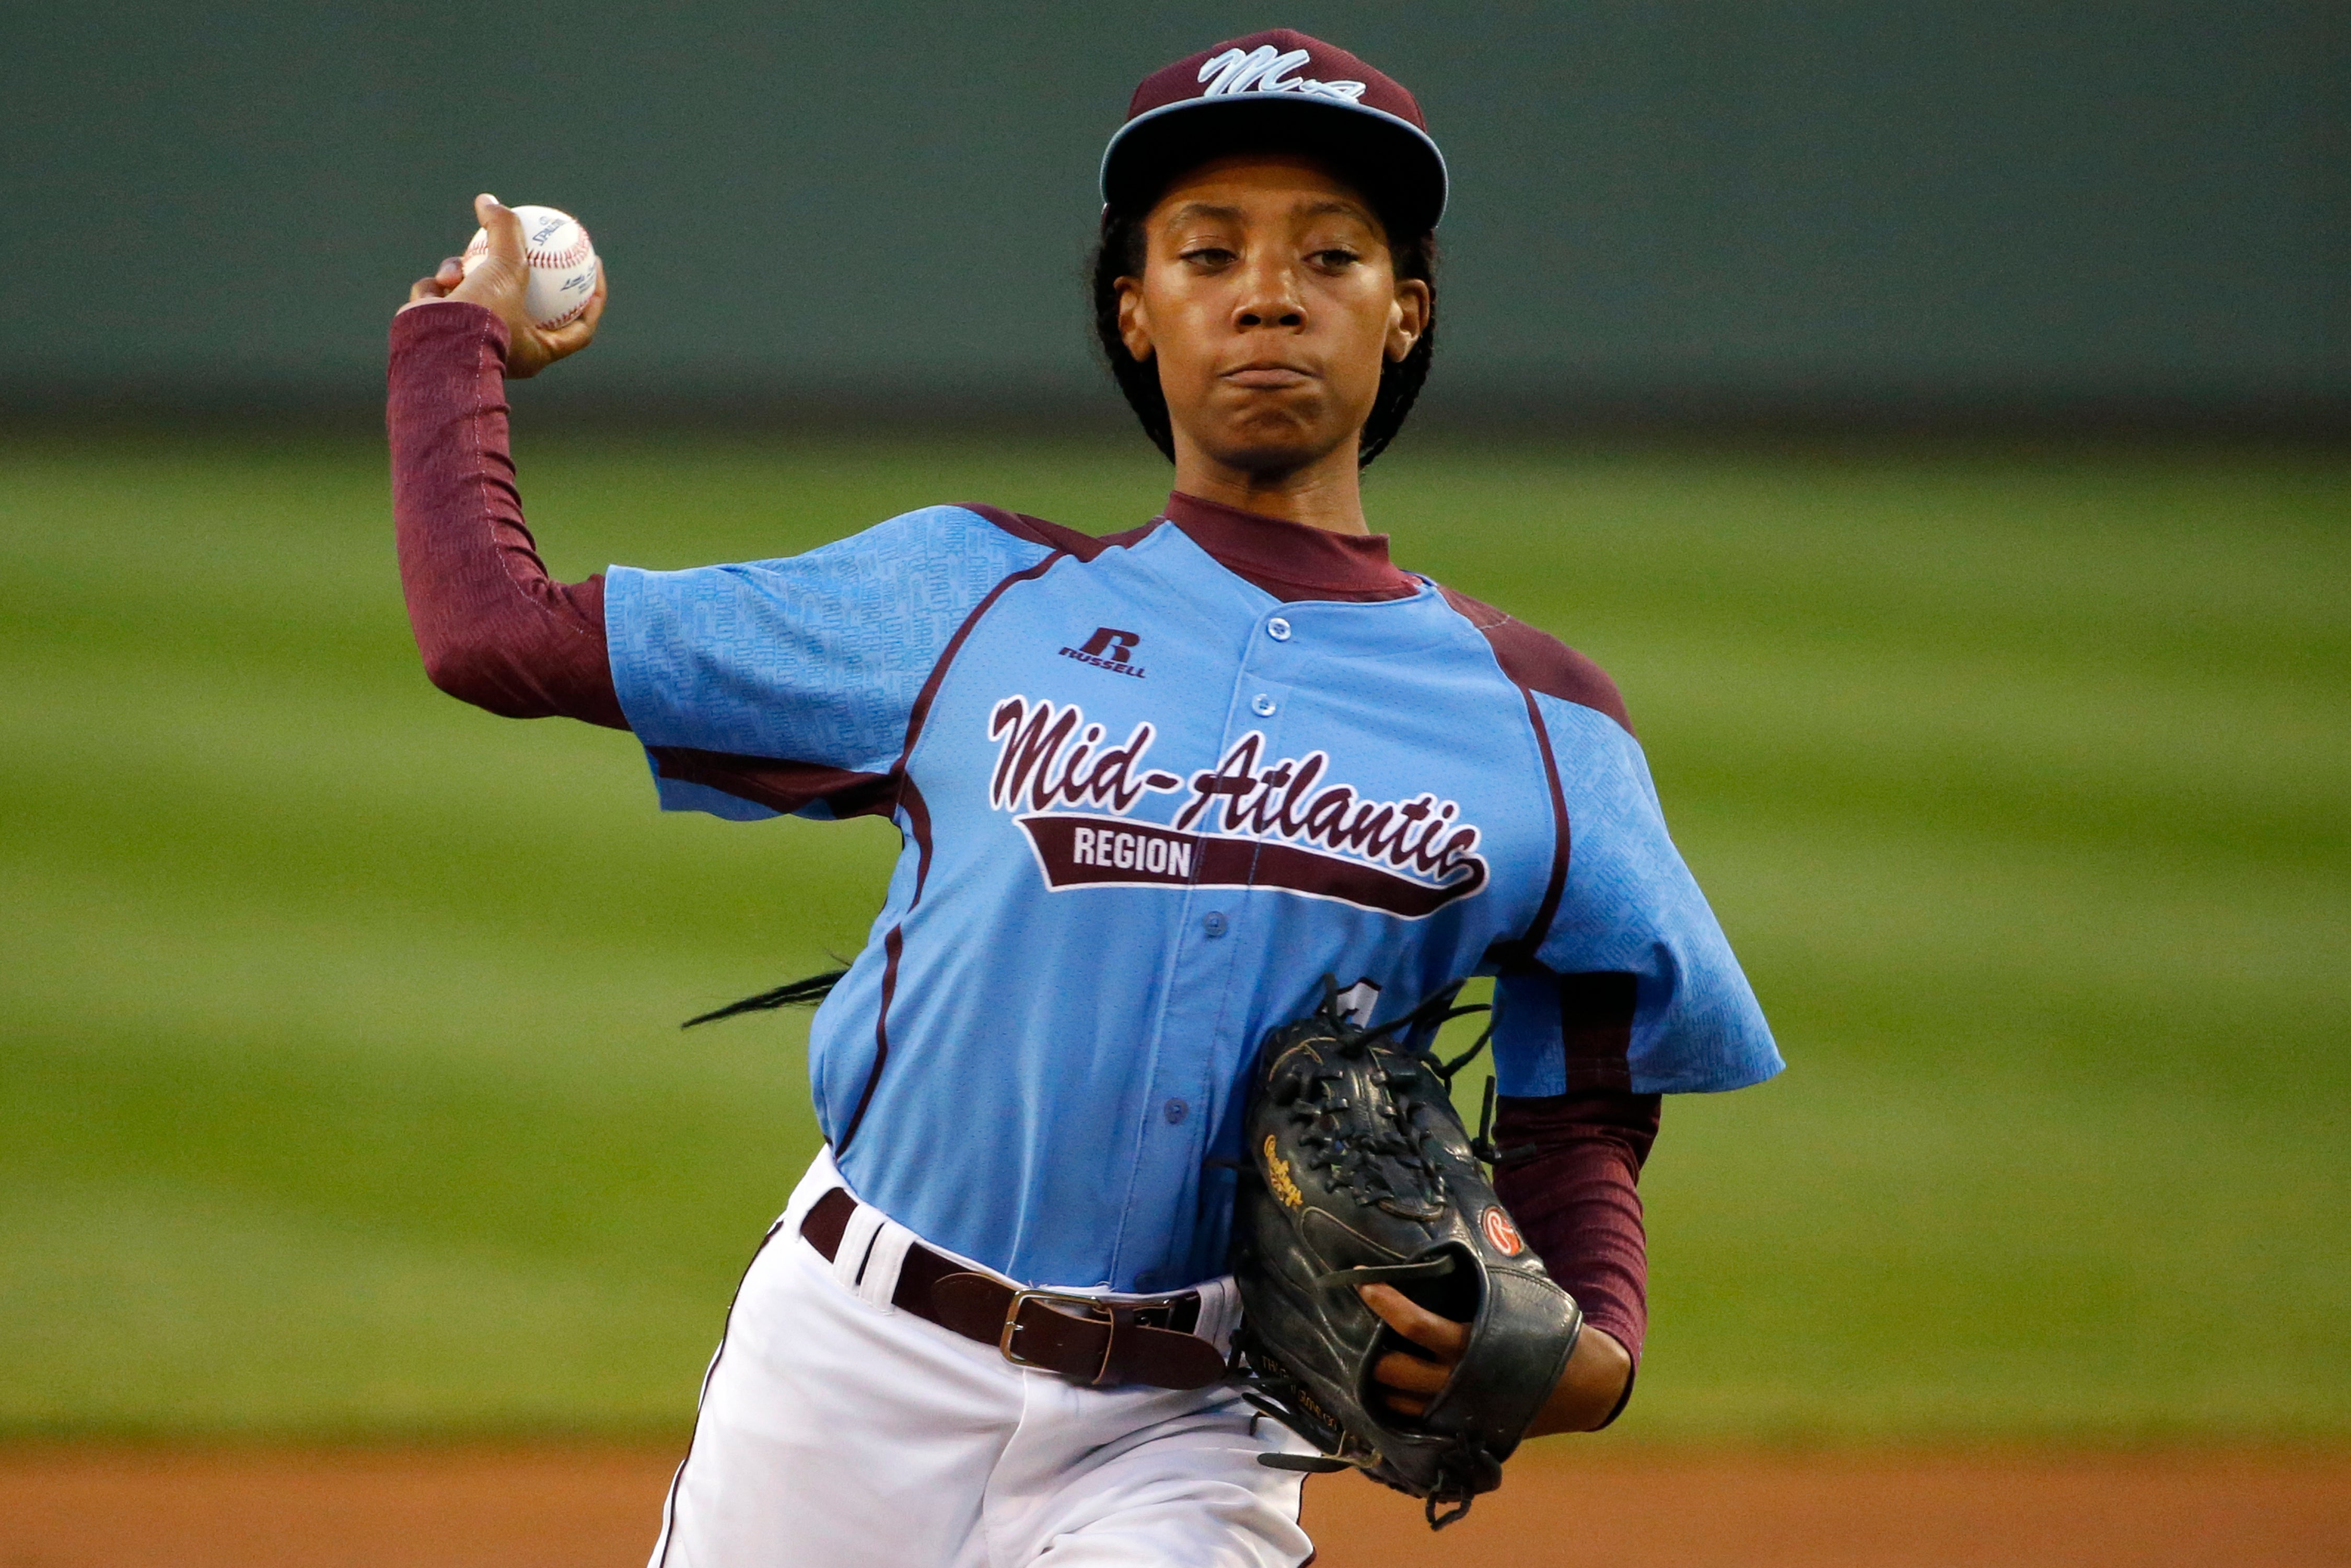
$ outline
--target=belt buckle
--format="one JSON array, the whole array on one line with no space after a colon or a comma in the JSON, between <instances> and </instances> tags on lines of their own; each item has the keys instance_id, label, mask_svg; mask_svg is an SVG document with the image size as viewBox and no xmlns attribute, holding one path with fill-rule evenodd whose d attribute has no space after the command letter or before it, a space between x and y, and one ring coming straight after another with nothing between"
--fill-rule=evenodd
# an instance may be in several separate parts
<instances>
[{"instance_id":1,"label":"belt buckle","mask_svg":"<svg viewBox=\"0 0 2351 1568\"><path fill-rule=\"evenodd\" d=\"M998 1340L999 1353L1013 1365L1059 1372L1058 1368L1028 1358L1014 1348L1015 1336L1021 1331L1021 1310L1031 1301L1050 1304L1063 1303L1083 1309L1081 1315L1085 1321L1111 1322L1113 1332L1105 1343L1102 1366L1096 1371L1096 1381L1108 1365L1113 1341L1115 1337L1116 1314L1097 1298L1049 1289L1022 1287L1015 1291L1008 1308Z\"/></svg>"}]
</instances>

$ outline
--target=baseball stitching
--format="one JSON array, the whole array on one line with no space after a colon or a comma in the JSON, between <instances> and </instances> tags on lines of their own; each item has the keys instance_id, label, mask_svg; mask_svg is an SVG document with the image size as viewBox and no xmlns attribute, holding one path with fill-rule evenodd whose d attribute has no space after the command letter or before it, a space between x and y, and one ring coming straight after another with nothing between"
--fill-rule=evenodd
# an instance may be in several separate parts
<instances>
[{"instance_id":1,"label":"baseball stitching","mask_svg":"<svg viewBox=\"0 0 2351 1568\"><path fill-rule=\"evenodd\" d=\"M554 253L532 250L525 253L530 266L549 269L566 268L584 259L590 253L584 229L580 239L571 248L560 253Z\"/></svg>"},{"instance_id":2,"label":"baseball stitching","mask_svg":"<svg viewBox=\"0 0 2351 1568\"><path fill-rule=\"evenodd\" d=\"M559 253L535 249L526 249L526 264L529 268L548 270L567 269L589 258L592 250L590 239L583 226L580 226L579 238L572 246ZM546 320L534 321L533 326L541 330L552 330L579 319L584 314L591 299L582 299L560 315ZM486 256L488 247L486 234L479 241L479 254ZM465 253L467 257L477 254L475 243L469 243Z\"/></svg>"},{"instance_id":3,"label":"baseball stitching","mask_svg":"<svg viewBox=\"0 0 2351 1568\"><path fill-rule=\"evenodd\" d=\"M572 266L585 259L590 249L589 238L583 228L580 238L573 246L560 253L535 250L526 250L526 262L531 267L545 269L562 269ZM475 246L469 243L465 255L475 254ZM486 239L481 246L481 254L487 254L487 245Z\"/></svg>"}]
</instances>

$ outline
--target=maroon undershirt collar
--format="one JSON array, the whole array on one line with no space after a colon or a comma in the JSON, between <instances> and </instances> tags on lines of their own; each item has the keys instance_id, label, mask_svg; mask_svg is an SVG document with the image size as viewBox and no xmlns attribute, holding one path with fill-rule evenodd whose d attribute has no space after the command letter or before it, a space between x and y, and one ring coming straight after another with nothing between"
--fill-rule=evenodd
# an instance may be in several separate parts
<instances>
[{"instance_id":1,"label":"maroon undershirt collar","mask_svg":"<svg viewBox=\"0 0 2351 1568\"><path fill-rule=\"evenodd\" d=\"M1163 515L1226 569L1281 599L1391 600L1419 592L1421 581L1391 564L1386 534L1342 534L1300 523L1252 514L1177 492L1170 496Z\"/></svg>"}]
</instances>

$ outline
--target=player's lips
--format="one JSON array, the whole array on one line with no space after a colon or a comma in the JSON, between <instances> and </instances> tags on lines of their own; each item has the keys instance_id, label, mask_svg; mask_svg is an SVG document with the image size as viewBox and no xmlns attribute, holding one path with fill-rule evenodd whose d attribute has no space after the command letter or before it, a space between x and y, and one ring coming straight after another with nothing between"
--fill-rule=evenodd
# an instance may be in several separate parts
<instances>
[{"instance_id":1,"label":"player's lips","mask_svg":"<svg viewBox=\"0 0 2351 1568\"><path fill-rule=\"evenodd\" d=\"M1277 389L1302 385L1315 379L1313 372L1299 366L1278 361L1253 361L1221 373L1221 379L1234 384L1250 388Z\"/></svg>"}]
</instances>

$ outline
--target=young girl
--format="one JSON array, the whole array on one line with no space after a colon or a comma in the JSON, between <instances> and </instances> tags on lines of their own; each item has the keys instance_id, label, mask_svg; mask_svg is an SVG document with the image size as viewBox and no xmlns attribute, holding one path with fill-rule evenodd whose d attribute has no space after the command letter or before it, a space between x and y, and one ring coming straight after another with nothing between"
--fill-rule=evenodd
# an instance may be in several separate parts
<instances>
[{"instance_id":1,"label":"young girl","mask_svg":"<svg viewBox=\"0 0 2351 1568\"><path fill-rule=\"evenodd\" d=\"M1407 415L1433 353L1435 244L1446 169L1409 93L1344 50L1281 30L1221 44L1146 78L1106 155L1094 318L1121 388L1175 469L1175 493L1144 526L1102 538L986 505L930 506L791 559L550 582L526 532L507 445L502 376L531 374L588 345L602 308L549 333L524 319L521 235L512 212L480 198L492 256L467 278L453 259L416 286L392 327L390 418L403 583L426 668L442 689L502 715L561 715L632 731L650 755L664 807L742 818L886 814L904 844L871 938L813 1021L810 1079L826 1145L749 1268L705 1384L695 1433L666 1507L656 1565L1301 1564L1300 1476L1254 1462L1300 1440L1250 1413L1220 1372L1238 1310L1225 1266L1243 1086L1257 1041L1340 977L1358 1018L1379 1020L1473 973L1496 977L1501 1194L1588 1324L1534 1431L1597 1428L1628 1398L1646 1316L1637 1176L1656 1131L1660 1094L1759 1082L1781 1065L1749 986L1666 831L1640 750L1608 678L1549 636L1395 565L1364 514L1358 476ZM1377 1285L1364 1298L1410 1345L1376 1364L1381 1396L1407 1418L1444 1385L1463 1330Z\"/></svg>"}]
</instances>

